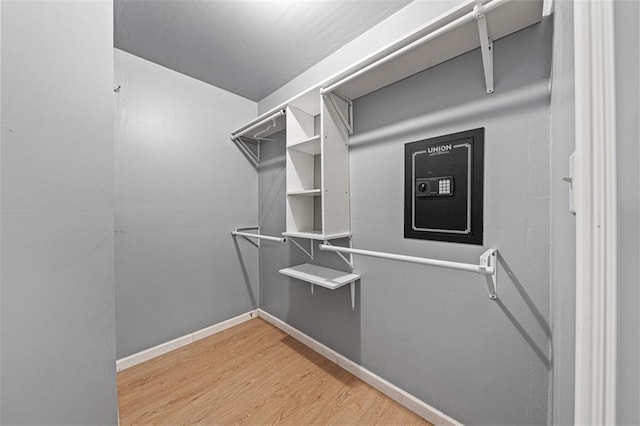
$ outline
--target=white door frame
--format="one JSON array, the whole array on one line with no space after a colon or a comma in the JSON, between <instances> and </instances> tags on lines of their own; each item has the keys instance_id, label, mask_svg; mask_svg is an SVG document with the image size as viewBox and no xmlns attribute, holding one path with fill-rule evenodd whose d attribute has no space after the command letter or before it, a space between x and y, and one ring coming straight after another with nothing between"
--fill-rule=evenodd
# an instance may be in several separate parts
<instances>
[{"instance_id":1,"label":"white door frame","mask_svg":"<svg viewBox=\"0 0 640 426\"><path fill-rule=\"evenodd\" d=\"M576 343L575 370L575 425L611 425L616 423L617 326L617 219L616 136L614 36L613 0L575 0L574 5L576 143L574 191L576 211Z\"/></svg>"}]
</instances>

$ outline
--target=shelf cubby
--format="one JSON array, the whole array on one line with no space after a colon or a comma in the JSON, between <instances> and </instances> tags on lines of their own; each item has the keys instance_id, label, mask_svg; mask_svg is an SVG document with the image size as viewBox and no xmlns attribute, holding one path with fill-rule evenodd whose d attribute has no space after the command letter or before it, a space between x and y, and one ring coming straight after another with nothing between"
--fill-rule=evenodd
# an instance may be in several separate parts
<instances>
[{"instance_id":1,"label":"shelf cubby","mask_svg":"<svg viewBox=\"0 0 640 426\"><path fill-rule=\"evenodd\" d=\"M286 235L321 240L350 235L349 220L348 133L335 108L341 108L343 115L347 110L348 104L338 98L337 105L329 105L327 100L317 90L305 94L289 103L287 107L286 193Z\"/></svg>"},{"instance_id":2,"label":"shelf cubby","mask_svg":"<svg viewBox=\"0 0 640 426\"><path fill-rule=\"evenodd\" d=\"M321 153L320 135L316 135L314 136L295 143L288 145L288 149L293 150L311 155L317 155Z\"/></svg>"}]
</instances>

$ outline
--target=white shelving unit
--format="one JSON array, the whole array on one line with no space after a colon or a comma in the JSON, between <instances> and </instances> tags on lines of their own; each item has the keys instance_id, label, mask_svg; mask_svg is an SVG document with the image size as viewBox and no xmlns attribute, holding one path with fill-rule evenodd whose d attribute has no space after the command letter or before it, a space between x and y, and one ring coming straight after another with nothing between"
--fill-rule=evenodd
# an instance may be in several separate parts
<instances>
[{"instance_id":1,"label":"white shelving unit","mask_svg":"<svg viewBox=\"0 0 640 426\"><path fill-rule=\"evenodd\" d=\"M351 236L349 194L349 134L353 129L351 101L414 74L434 66L479 47L482 55L482 67L487 93L494 92L493 41L542 21L543 0L465 0L454 8L430 21L398 40L371 54L257 118L232 134L231 139L237 142L245 139L260 140L286 127L286 230L284 236L324 241ZM353 308L355 295L355 283L360 276L310 264L306 264L280 270L283 274L312 284L332 289L350 284ZM349 248L333 248L325 242L320 249L350 253L426 263L421 259ZM428 259L427 263L442 266L441 262ZM493 285L491 296L495 296L495 275ZM483 264L481 273L487 272L487 264ZM305 251L313 259L313 240L310 253ZM352 267L352 261L342 258Z\"/></svg>"},{"instance_id":2,"label":"white shelving unit","mask_svg":"<svg viewBox=\"0 0 640 426\"><path fill-rule=\"evenodd\" d=\"M349 105L346 101L336 98L330 101L327 96L321 96L318 90L312 90L287 104L286 125L286 189L287 193L286 208L286 230L282 235L319 240L326 240L350 236L348 145L348 131L341 119L337 109L342 108L341 114L348 114Z\"/></svg>"}]
</instances>

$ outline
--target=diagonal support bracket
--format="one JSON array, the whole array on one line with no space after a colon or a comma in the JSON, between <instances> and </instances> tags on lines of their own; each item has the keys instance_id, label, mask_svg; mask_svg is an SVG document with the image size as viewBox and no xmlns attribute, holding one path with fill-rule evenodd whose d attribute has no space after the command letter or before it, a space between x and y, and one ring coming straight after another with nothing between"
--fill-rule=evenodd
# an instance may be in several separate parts
<instances>
[{"instance_id":1,"label":"diagonal support bracket","mask_svg":"<svg viewBox=\"0 0 640 426\"><path fill-rule=\"evenodd\" d=\"M260 239L254 240L244 235L239 235L251 244L258 248L260 248ZM256 230L259 236L260 231L260 227L239 227L234 230L234 232L252 230ZM233 233L232 231L232 235L234 235Z\"/></svg>"},{"instance_id":2,"label":"diagonal support bracket","mask_svg":"<svg viewBox=\"0 0 640 426\"><path fill-rule=\"evenodd\" d=\"M337 95L333 93L329 93L325 95L350 135L354 134L353 133L353 105L352 101L341 96ZM335 98L339 98L347 104L347 117L343 112L336 103Z\"/></svg>"},{"instance_id":3,"label":"diagonal support bracket","mask_svg":"<svg viewBox=\"0 0 640 426\"><path fill-rule=\"evenodd\" d=\"M349 259L346 258L343 254L339 252L335 252L349 267L352 271L354 269L353 256L353 254L349 254ZM333 246L330 242L325 240L324 243L326 245ZM352 248L352 241L350 237L349 240L349 247ZM321 249L322 251L322 247L320 247Z\"/></svg>"},{"instance_id":4,"label":"diagonal support bracket","mask_svg":"<svg viewBox=\"0 0 640 426\"><path fill-rule=\"evenodd\" d=\"M303 252L312 260L314 259L314 245L313 240L310 240L310 251L308 251L304 248L290 236L289 237L290 241L294 243L295 247L296 246ZM312 294L313 292L313 284L312 286Z\"/></svg>"},{"instance_id":5,"label":"diagonal support bracket","mask_svg":"<svg viewBox=\"0 0 640 426\"><path fill-rule=\"evenodd\" d=\"M485 278L488 286L489 298L492 300L498 300L497 291L497 250L492 248L486 251L481 255L480 260L480 267L486 269L487 273L485 274Z\"/></svg>"},{"instance_id":6,"label":"diagonal support bracket","mask_svg":"<svg viewBox=\"0 0 640 426\"><path fill-rule=\"evenodd\" d=\"M493 41L491 36L488 31L486 17L483 6L481 4L477 4L474 8L475 19L478 26L482 57L486 88L486 92L491 95L494 91L493 53Z\"/></svg>"},{"instance_id":7,"label":"diagonal support bracket","mask_svg":"<svg viewBox=\"0 0 640 426\"><path fill-rule=\"evenodd\" d=\"M253 152L247 144L243 139L243 137L239 137L232 140L244 153L251 162L256 166L258 166L260 161L260 141L257 142L257 152Z\"/></svg>"}]
</instances>

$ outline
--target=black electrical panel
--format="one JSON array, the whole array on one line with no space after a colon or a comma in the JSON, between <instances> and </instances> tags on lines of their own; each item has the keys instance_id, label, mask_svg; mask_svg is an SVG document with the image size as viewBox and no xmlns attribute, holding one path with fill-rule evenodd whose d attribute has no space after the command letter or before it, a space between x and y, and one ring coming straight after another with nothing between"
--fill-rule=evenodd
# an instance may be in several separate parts
<instances>
[{"instance_id":1,"label":"black electrical panel","mask_svg":"<svg viewBox=\"0 0 640 426\"><path fill-rule=\"evenodd\" d=\"M484 128L467 131L405 144L405 218L404 237L481 245L483 241L483 172Z\"/></svg>"}]
</instances>

